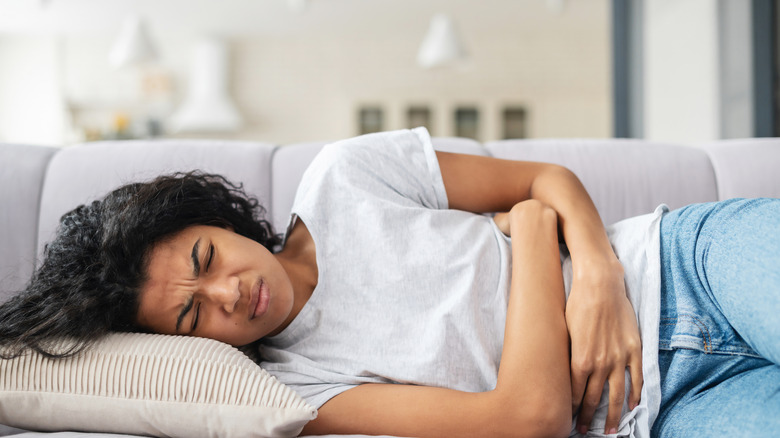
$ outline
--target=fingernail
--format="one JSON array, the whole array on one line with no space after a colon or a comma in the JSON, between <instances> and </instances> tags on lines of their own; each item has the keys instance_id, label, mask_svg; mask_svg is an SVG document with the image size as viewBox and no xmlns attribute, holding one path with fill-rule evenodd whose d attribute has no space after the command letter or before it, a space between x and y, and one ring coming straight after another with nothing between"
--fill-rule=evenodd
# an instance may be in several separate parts
<instances>
[{"instance_id":1,"label":"fingernail","mask_svg":"<svg viewBox=\"0 0 780 438\"><path fill-rule=\"evenodd\" d=\"M616 428L612 427L614 428L609 429L608 435L609 434L616 434L617 432Z\"/></svg>"},{"instance_id":2,"label":"fingernail","mask_svg":"<svg viewBox=\"0 0 780 438\"><path fill-rule=\"evenodd\" d=\"M580 425L578 429L580 434L584 434L583 435L587 434L588 429L586 425Z\"/></svg>"}]
</instances>

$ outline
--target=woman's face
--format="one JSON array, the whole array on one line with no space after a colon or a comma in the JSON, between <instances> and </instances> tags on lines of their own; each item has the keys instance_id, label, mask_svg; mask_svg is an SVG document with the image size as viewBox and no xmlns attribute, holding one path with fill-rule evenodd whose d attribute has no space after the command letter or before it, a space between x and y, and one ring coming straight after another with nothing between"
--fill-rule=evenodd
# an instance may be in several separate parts
<instances>
[{"instance_id":1,"label":"woman's face","mask_svg":"<svg viewBox=\"0 0 780 438\"><path fill-rule=\"evenodd\" d=\"M192 226L155 245L150 252L147 275L149 280L142 286L137 321L140 325L156 333L188 335L215 339L236 346L246 345L268 335L276 334L285 326L293 304L293 290L289 277L274 255L259 243L226 229L210 226Z\"/></svg>"}]
</instances>

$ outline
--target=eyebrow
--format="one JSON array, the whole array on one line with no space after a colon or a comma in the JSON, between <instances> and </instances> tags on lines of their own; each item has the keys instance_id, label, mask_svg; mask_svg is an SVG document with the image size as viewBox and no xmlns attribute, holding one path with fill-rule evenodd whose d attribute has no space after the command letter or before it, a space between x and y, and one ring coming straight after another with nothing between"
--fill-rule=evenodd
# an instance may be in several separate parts
<instances>
[{"instance_id":1,"label":"eyebrow","mask_svg":"<svg viewBox=\"0 0 780 438\"><path fill-rule=\"evenodd\" d=\"M192 250L191 254L191 258L193 263L193 273L196 278L199 274L200 270L200 264L198 256L200 240L200 237L195 243Z\"/></svg>"},{"instance_id":2,"label":"eyebrow","mask_svg":"<svg viewBox=\"0 0 780 438\"><path fill-rule=\"evenodd\" d=\"M195 243L192 250L191 255L192 262L193 266L193 273L195 277L199 277L200 268L200 264L198 256L200 240L199 238ZM193 305L193 298L194 297L190 296L178 316L176 324L176 331L178 334L182 322L187 313L192 309Z\"/></svg>"}]
</instances>

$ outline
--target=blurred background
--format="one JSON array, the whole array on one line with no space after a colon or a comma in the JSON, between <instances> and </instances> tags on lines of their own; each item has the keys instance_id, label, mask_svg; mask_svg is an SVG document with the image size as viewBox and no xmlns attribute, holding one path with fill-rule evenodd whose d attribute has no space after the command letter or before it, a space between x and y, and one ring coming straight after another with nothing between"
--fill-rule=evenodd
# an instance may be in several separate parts
<instances>
[{"instance_id":1,"label":"blurred background","mask_svg":"<svg viewBox=\"0 0 780 438\"><path fill-rule=\"evenodd\" d=\"M778 71L777 0L0 0L0 143L64 145L102 139L168 137L243 139L281 144L344 138L368 132L426 125L434 136L461 136L487 141L509 138L572 137L635 137L658 141L699 143L721 138L778 136Z\"/></svg>"}]
</instances>

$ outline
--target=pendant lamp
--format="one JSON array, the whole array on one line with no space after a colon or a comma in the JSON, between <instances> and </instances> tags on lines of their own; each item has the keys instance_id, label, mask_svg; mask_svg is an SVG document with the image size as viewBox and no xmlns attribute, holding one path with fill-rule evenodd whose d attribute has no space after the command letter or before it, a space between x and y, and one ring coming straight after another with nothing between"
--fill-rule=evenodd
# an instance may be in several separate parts
<instances>
[{"instance_id":1,"label":"pendant lamp","mask_svg":"<svg viewBox=\"0 0 780 438\"><path fill-rule=\"evenodd\" d=\"M451 65L465 59L467 55L457 31L454 23L450 17L444 14L436 14L432 19L428 31L418 52L417 59L418 64L424 68L430 68Z\"/></svg>"},{"instance_id":2,"label":"pendant lamp","mask_svg":"<svg viewBox=\"0 0 780 438\"><path fill-rule=\"evenodd\" d=\"M145 21L140 16L130 16L123 22L120 33L109 54L109 62L116 68L120 68L132 66L157 60L157 52L148 33Z\"/></svg>"},{"instance_id":3,"label":"pendant lamp","mask_svg":"<svg viewBox=\"0 0 780 438\"><path fill-rule=\"evenodd\" d=\"M172 124L175 132L230 132L239 129L242 123L242 119L240 114L229 95L229 69L228 48L225 42L216 38L203 39L193 50L188 94L181 107L172 117Z\"/></svg>"}]
</instances>

